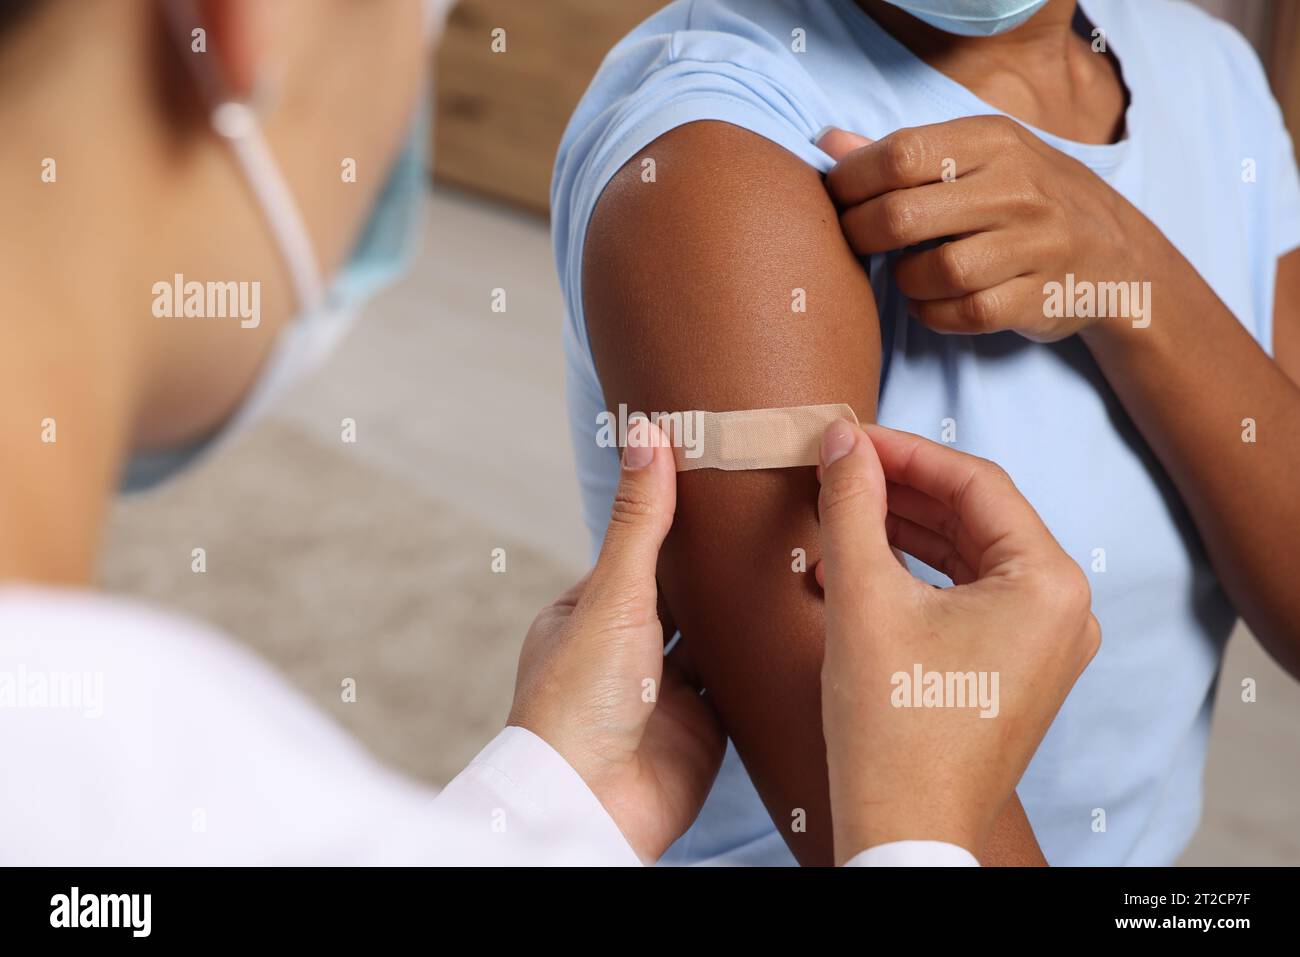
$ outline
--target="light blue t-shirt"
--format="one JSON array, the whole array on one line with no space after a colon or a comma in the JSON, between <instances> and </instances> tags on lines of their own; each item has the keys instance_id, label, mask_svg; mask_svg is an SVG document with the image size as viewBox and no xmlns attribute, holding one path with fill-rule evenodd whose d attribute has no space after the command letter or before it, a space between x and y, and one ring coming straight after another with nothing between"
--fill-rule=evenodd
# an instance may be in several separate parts
<instances>
[{"instance_id":1,"label":"light blue t-shirt","mask_svg":"<svg viewBox=\"0 0 1300 957\"><path fill-rule=\"evenodd\" d=\"M1069 554L1089 573L1104 645L1054 722L1018 791L1048 860L1056 864L1171 864L1196 828L1212 697L1223 646L1235 617L1171 483L1078 338L1046 346L1012 335L940 336L909 320L880 256L869 263L882 332L879 422L940 440L947 420L956 425L956 446L1004 465ZM998 111L918 59L849 0L679 0L646 21L611 51L569 124L558 157L552 193L555 253L568 308L566 343L570 418L587 522L596 544L604 530L618 473L616 452L595 442L597 415L605 406L589 349L581 300L582 247L589 218L605 184L628 159L669 129L697 120L723 120L768 138L824 172L832 163L810 140L829 124L879 139L896 129ZM1086 146L1034 129L1043 140L1087 165L1156 223L1269 354L1276 260L1300 244L1300 189L1292 147L1256 56L1236 31L1180 0L1084 0L1081 7L1119 61L1131 99L1123 142ZM669 851L670 862L794 863L731 750L700 821ZM939 585L947 580L916 564L915 572Z\"/></svg>"}]
</instances>

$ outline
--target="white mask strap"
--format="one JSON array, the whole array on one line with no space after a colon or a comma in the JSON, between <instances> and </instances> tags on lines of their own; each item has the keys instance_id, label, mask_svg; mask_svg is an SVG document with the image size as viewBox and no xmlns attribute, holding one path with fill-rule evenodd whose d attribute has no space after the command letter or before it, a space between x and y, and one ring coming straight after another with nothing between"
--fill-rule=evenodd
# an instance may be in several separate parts
<instances>
[{"instance_id":1,"label":"white mask strap","mask_svg":"<svg viewBox=\"0 0 1300 957\"><path fill-rule=\"evenodd\" d=\"M211 115L211 126L229 145L257 201L290 275L300 310L312 312L320 305L324 297L323 279L310 236L293 196L268 146L252 109L241 102L228 101L216 106Z\"/></svg>"},{"instance_id":2,"label":"white mask strap","mask_svg":"<svg viewBox=\"0 0 1300 957\"><path fill-rule=\"evenodd\" d=\"M324 300L324 285L320 265L298 206L263 135L254 110L248 105L231 98L208 53L197 55L190 50L192 31L201 25L195 0L169 0L166 10L181 53L198 85L200 94L206 104L215 104L210 115L210 125L228 144L259 206L289 273L300 311L311 313Z\"/></svg>"},{"instance_id":3,"label":"white mask strap","mask_svg":"<svg viewBox=\"0 0 1300 957\"><path fill-rule=\"evenodd\" d=\"M425 42L432 44L437 40L443 29L450 10L458 0L422 0L423 6L424 28Z\"/></svg>"}]
</instances>

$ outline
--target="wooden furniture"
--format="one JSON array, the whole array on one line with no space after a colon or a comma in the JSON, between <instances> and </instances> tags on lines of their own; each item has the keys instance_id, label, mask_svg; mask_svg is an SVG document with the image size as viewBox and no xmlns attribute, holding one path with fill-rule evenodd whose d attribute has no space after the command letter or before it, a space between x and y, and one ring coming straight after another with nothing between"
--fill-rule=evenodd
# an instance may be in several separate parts
<instances>
[{"instance_id":1,"label":"wooden furniture","mask_svg":"<svg viewBox=\"0 0 1300 957\"><path fill-rule=\"evenodd\" d=\"M434 136L435 175L441 181L496 197L545 215L548 209L549 186L556 151L567 121L607 51L631 29L664 4L665 0L463 0L451 12L439 52L434 83L437 108Z\"/></svg>"},{"instance_id":2,"label":"wooden furniture","mask_svg":"<svg viewBox=\"0 0 1300 957\"><path fill-rule=\"evenodd\" d=\"M434 137L435 174L438 179L546 215L551 173L558 143L570 115L607 51L637 24L663 5L666 0L461 0L451 13L438 56L435 84L437 108ZM1300 136L1300 0L1195 0L1242 30L1260 51L1293 138Z\"/></svg>"},{"instance_id":3,"label":"wooden furniture","mask_svg":"<svg viewBox=\"0 0 1300 957\"><path fill-rule=\"evenodd\" d=\"M1264 37L1265 60L1274 94L1278 100L1294 143L1300 140L1300 4L1293 0L1274 0L1270 8L1271 20L1268 36Z\"/></svg>"}]
</instances>

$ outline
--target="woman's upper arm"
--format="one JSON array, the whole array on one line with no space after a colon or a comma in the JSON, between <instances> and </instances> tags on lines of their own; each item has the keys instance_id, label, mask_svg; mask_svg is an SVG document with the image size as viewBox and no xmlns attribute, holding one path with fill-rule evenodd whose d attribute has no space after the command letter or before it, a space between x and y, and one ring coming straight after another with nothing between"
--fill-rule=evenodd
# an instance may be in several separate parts
<instances>
[{"instance_id":1,"label":"woman's upper arm","mask_svg":"<svg viewBox=\"0 0 1300 957\"><path fill-rule=\"evenodd\" d=\"M1275 285L1273 327L1273 352L1276 362L1295 384L1300 385L1300 249L1295 249L1279 258Z\"/></svg>"},{"instance_id":2,"label":"woman's upper arm","mask_svg":"<svg viewBox=\"0 0 1300 957\"><path fill-rule=\"evenodd\" d=\"M725 410L847 402L864 421L874 419L880 359L879 327L870 281L842 238L836 214L816 170L772 142L726 123L699 121L664 134L629 162L604 191L588 227L582 272L585 321L608 408L634 411ZM698 670L772 817L797 856L804 862L830 862L832 855L824 750L820 727L821 599L811 571L818 557L817 482L812 468L741 472L702 470L680 474L677 516L660 561L660 586ZM654 182L641 179L642 160L655 158ZM806 553L806 572L796 571L796 548Z\"/></svg>"}]
</instances>

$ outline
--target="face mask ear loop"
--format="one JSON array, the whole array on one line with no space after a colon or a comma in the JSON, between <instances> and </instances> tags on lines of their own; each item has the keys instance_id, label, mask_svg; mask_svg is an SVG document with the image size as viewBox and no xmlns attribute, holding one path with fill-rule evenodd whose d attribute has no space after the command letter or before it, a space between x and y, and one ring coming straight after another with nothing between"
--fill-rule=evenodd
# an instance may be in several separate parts
<instances>
[{"instance_id":1,"label":"face mask ear loop","mask_svg":"<svg viewBox=\"0 0 1300 957\"><path fill-rule=\"evenodd\" d=\"M192 30L201 23L195 0L169 0L165 8L169 23L204 102L217 104L210 114L211 127L229 146L256 200L290 275L300 313L318 315L325 296L321 268L299 209L262 134L255 111L249 105L230 98L221 79L209 64L208 54L196 55L188 51Z\"/></svg>"},{"instance_id":2,"label":"face mask ear loop","mask_svg":"<svg viewBox=\"0 0 1300 957\"><path fill-rule=\"evenodd\" d=\"M244 103L229 101L216 106L211 117L212 127L228 144L244 175L244 179L253 192L290 275L300 310L313 315L322 303L324 295L322 277L310 237L297 205L263 136L253 110Z\"/></svg>"},{"instance_id":3,"label":"face mask ear loop","mask_svg":"<svg viewBox=\"0 0 1300 957\"><path fill-rule=\"evenodd\" d=\"M442 32L450 11L456 0L423 0L423 22L424 38L427 43L431 44L435 42Z\"/></svg>"}]
</instances>

